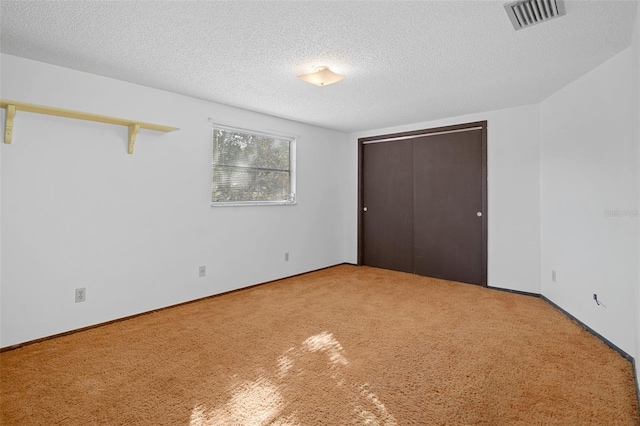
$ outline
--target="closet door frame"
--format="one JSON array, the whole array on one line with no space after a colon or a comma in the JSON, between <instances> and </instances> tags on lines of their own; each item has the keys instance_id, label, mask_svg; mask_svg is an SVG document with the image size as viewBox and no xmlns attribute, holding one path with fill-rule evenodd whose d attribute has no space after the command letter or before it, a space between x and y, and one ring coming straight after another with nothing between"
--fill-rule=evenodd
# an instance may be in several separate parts
<instances>
[{"instance_id":1,"label":"closet door frame","mask_svg":"<svg viewBox=\"0 0 640 426\"><path fill-rule=\"evenodd\" d=\"M487 174L487 121L473 122L455 125L426 129L367 137L358 139L358 193L357 236L358 240L357 247L357 266L363 266L363 248L364 244L363 225L363 171L362 167L363 149L364 144L396 139L409 139L435 133L452 133L458 131L465 131L471 128L481 128L482 134L482 163L481 167L482 191L482 210L483 214L482 219L482 254L484 278L482 285L487 287L488 261L488 207Z\"/></svg>"}]
</instances>

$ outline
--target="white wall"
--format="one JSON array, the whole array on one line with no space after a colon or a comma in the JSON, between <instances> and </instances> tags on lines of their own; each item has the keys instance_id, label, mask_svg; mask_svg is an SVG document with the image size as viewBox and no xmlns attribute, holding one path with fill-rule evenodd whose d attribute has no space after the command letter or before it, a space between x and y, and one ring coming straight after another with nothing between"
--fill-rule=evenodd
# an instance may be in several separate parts
<instances>
[{"instance_id":1,"label":"white wall","mask_svg":"<svg viewBox=\"0 0 640 426\"><path fill-rule=\"evenodd\" d=\"M1 245L2 239L2 193L0 189L0 340L1 340L2 320L2 312L1 310L2 302L2 243ZM2 74L2 57L0 54L0 99L3 99L2 92L1 78ZM0 188L1 190L2 184L2 154L3 150L0 148ZM0 109L1 120L0 123L0 127L2 127L4 120L5 109ZM3 129L3 135L4 133L4 127Z\"/></svg>"},{"instance_id":2,"label":"white wall","mask_svg":"<svg viewBox=\"0 0 640 426\"><path fill-rule=\"evenodd\" d=\"M635 87L636 97L635 101L636 119L636 143L638 147L638 168L640 171L640 11L637 12L632 48L634 56L634 69L633 73L636 77L635 82ZM638 267L638 279L636 289L636 305L637 315L636 338L636 350L635 354L636 360L636 366L640 368L640 360L637 359L640 357L640 222L637 226L638 230L638 259L637 263ZM638 178L638 202L636 207L640 212L640 175ZM636 380L637 384L640 384L640 380ZM636 370L636 374L640 373ZM638 392L640 396L640 388Z\"/></svg>"},{"instance_id":3,"label":"white wall","mask_svg":"<svg viewBox=\"0 0 640 426\"><path fill-rule=\"evenodd\" d=\"M357 164L357 138L477 121L487 120L488 132L488 286L536 293L540 293L539 198L539 109L537 105L533 105L402 126L378 129L346 135L349 145L349 163ZM347 207L345 221L347 227L345 249L348 262L357 263L357 169L353 167L347 180L350 184L344 201Z\"/></svg>"},{"instance_id":4,"label":"white wall","mask_svg":"<svg viewBox=\"0 0 640 426\"><path fill-rule=\"evenodd\" d=\"M0 346L6 346L262 282L341 263L344 259L342 206L335 199L342 199L342 174L333 172L335 162L345 148L345 134L281 119L2 54L2 98L176 126L181 130L168 134L143 130L139 132L134 155L126 154L127 129L123 127L19 112L15 118L14 143L1 147L2 323ZM214 117L216 122L301 135L297 147L298 177L297 182L298 204L294 206L247 207L210 207L210 181L211 125L207 117ZM74 288L87 287L87 301L74 304ZM198 265L207 265L207 277L198 279ZM290 252L290 262L284 262L284 251Z\"/></svg>"},{"instance_id":5,"label":"white wall","mask_svg":"<svg viewBox=\"0 0 640 426\"><path fill-rule=\"evenodd\" d=\"M541 256L542 294L560 306L629 354L635 356L635 336L638 276L638 218L633 214L638 202L637 90L629 90L636 87L638 76L632 49L628 48L542 102L540 106ZM606 307L598 306L592 298L595 292ZM551 282L551 270L557 270L557 282Z\"/></svg>"}]
</instances>

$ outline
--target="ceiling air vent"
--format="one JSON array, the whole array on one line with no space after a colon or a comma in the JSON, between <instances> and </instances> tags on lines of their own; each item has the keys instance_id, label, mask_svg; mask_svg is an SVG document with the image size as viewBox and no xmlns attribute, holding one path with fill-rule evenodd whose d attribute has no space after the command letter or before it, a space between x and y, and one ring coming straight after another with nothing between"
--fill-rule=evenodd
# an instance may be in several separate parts
<instances>
[{"instance_id":1,"label":"ceiling air vent","mask_svg":"<svg viewBox=\"0 0 640 426\"><path fill-rule=\"evenodd\" d=\"M523 0L519 1L513 2L504 5L507 13L515 29L518 30L525 28L550 20L559 16L565 15L564 5L562 0Z\"/></svg>"}]
</instances>

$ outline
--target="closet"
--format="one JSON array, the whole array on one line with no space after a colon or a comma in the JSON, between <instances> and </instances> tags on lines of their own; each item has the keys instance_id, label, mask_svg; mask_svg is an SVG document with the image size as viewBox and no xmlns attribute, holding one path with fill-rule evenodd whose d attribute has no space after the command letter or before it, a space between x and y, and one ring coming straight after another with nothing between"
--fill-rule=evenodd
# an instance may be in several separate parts
<instances>
[{"instance_id":1,"label":"closet","mask_svg":"<svg viewBox=\"0 0 640 426\"><path fill-rule=\"evenodd\" d=\"M487 282L487 184L486 121L452 126L359 139L359 185L358 264L413 273L426 276L486 286Z\"/></svg>"}]
</instances>

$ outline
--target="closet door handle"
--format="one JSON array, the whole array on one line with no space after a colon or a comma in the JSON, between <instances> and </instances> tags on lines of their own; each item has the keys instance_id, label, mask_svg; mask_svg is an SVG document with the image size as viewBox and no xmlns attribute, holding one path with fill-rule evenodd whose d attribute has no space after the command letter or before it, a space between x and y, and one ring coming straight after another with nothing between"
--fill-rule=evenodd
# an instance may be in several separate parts
<instances>
[{"instance_id":1,"label":"closet door handle","mask_svg":"<svg viewBox=\"0 0 640 426\"><path fill-rule=\"evenodd\" d=\"M365 212L367 212L368 208L366 207L364 207L363 210Z\"/></svg>"},{"instance_id":2,"label":"closet door handle","mask_svg":"<svg viewBox=\"0 0 640 426\"><path fill-rule=\"evenodd\" d=\"M479 217L480 217L484 214L480 211L479 211L475 214Z\"/></svg>"}]
</instances>

